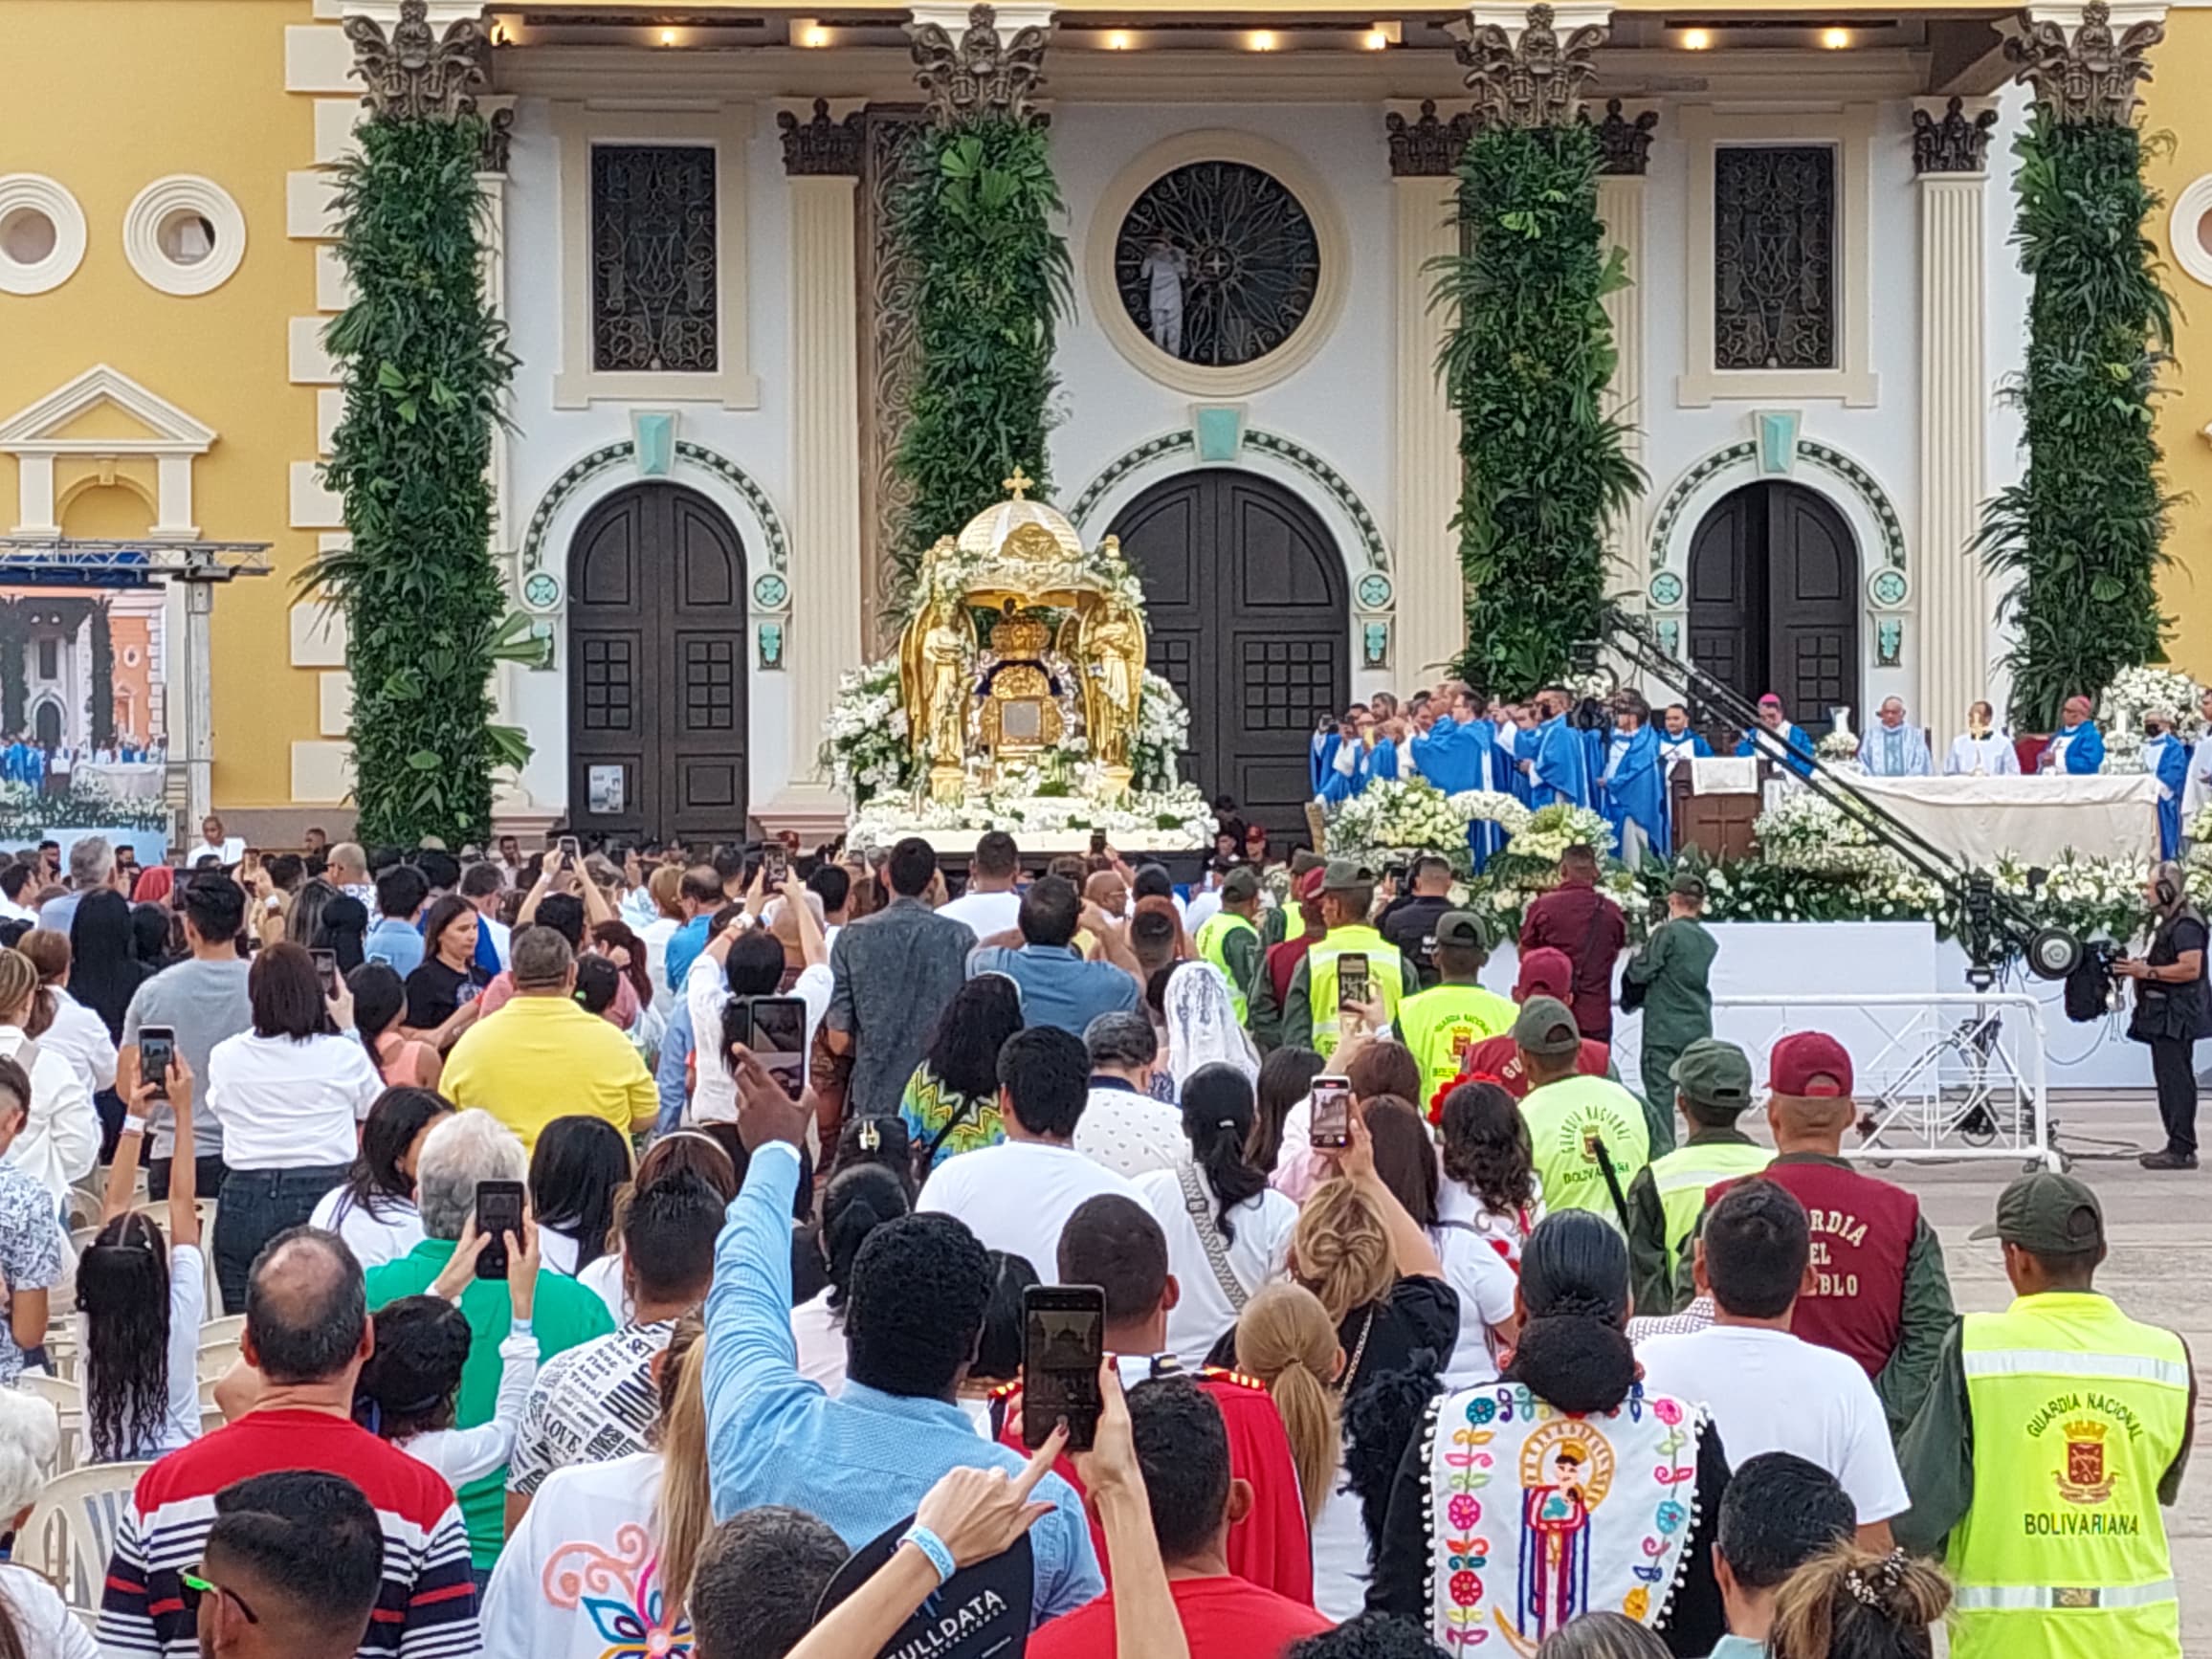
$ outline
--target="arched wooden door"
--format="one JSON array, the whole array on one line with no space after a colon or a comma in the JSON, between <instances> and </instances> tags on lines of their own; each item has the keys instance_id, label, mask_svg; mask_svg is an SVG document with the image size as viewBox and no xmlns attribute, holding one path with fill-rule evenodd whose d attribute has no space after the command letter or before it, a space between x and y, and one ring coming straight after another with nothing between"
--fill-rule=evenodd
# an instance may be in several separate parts
<instances>
[{"instance_id":1,"label":"arched wooden door","mask_svg":"<svg viewBox=\"0 0 2212 1659\"><path fill-rule=\"evenodd\" d=\"M1742 486L1716 503L1695 529L1689 553L1690 645L1692 661L1752 701L1772 690L1782 697L1792 721L1817 734L1830 728L1830 709L1848 706L1860 719L1859 562L1855 539L1839 510L1816 492L1787 481L1768 480Z\"/></svg>"},{"instance_id":2,"label":"arched wooden door","mask_svg":"<svg viewBox=\"0 0 2212 1659\"><path fill-rule=\"evenodd\" d=\"M742 545L730 521L706 498L683 487L658 482L634 485L597 504L575 534L568 560L569 821L579 834L630 840L703 842L742 838L747 809L746 572Z\"/></svg>"},{"instance_id":3,"label":"arched wooden door","mask_svg":"<svg viewBox=\"0 0 2212 1659\"><path fill-rule=\"evenodd\" d=\"M1210 795L1232 794L1249 819L1265 824L1279 837L1304 835L1311 738L1321 717L1342 711L1350 697L1348 589L1337 543L1309 506L1284 487L1247 472L1220 468L1180 475L1147 490L1117 516L1112 528L1144 585L1148 603L1149 666L1176 686L1192 712L1190 748L1183 758L1183 775Z\"/></svg>"}]
</instances>

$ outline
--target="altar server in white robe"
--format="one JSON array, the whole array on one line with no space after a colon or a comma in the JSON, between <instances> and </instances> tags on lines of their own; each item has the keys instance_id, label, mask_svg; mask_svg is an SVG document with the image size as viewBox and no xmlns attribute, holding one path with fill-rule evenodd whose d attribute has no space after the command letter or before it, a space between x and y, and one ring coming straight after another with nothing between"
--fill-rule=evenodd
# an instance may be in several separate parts
<instances>
[{"instance_id":1,"label":"altar server in white robe","mask_svg":"<svg viewBox=\"0 0 2212 1659\"><path fill-rule=\"evenodd\" d=\"M2204 721L2203 733L2194 745L2183 793L2182 811L2184 826L2194 821L2199 810L2212 803L2212 689L2202 695L2201 709Z\"/></svg>"},{"instance_id":2,"label":"altar server in white robe","mask_svg":"<svg viewBox=\"0 0 2212 1659\"><path fill-rule=\"evenodd\" d=\"M1920 728L1907 724L1903 700L1893 696L1885 699L1878 709L1878 724L1864 736L1859 754L1860 763L1869 775L1887 777L1924 777L1934 775L1935 769L1927 740Z\"/></svg>"},{"instance_id":3,"label":"altar server in white robe","mask_svg":"<svg viewBox=\"0 0 2212 1659\"><path fill-rule=\"evenodd\" d=\"M2021 774L2017 752L2009 737L1995 728L1992 704L1979 700L1970 707L1966 730L1954 741L1943 767L1946 776L2009 776Z\"/></svg>"}]
</instances>

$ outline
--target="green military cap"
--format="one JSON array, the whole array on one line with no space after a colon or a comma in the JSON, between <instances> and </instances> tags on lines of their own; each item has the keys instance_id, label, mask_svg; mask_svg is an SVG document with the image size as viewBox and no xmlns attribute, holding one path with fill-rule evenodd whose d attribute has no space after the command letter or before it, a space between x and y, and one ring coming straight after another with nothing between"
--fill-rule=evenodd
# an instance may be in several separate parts
<instances>
[{"instance_id":1,"label":"green military cap","mask_svg":"<svg viewBox=\"0 0 2212 1659\"><path fill-rule=\"evenodd\" d=\"M1341 893L1374 886L1377 879L1372 870L1353 859L1331 858L1326 864L1322 884L1323 893Z\"/></svg>"},{"instance_id":2,"label":"green military cap","mask_svg":"<svg viewBox=\"0 0 2212 1659\"><path fill-rule=\"evenodd\" d=\"M1707 896L1707 889L1702 877L1692 872L1685 871L1674 875L1670 884L1670 892L1674 895L1701 900Z\"/></svg>"},{"instance_id":3,"label":"green military cap","mask_svg":"<svg viewBox=\"0 0 2212 1659\"><path fill-rule=\"evenodd\" d=\"M1672 1065L1669 1074L1682 1095L1706 1110L1740 1112L1751 1104L1753 1094L1753 1070L1746 1052L1734 1043L1713 1038L1695 1040L1684 1050Z\"/></svg>"},{"instance_id":4,"label":"green military cap","mask_svg":"<svg viewBox=\"0 0 2212 1659\"><path fill-rule=\"evenodd\" d=\"M1482 918L1474 913L1463 911L1450 911L1440 916L1433 929L1434 945L1485 950L1492 948L1492 940Z\"/></svg>"},{"instance_id":5,"label":"green military cap","mask_svg":"<svg viewBox=\"0 0 2212 1659\"><path fill-rule=\"evenodd\" d=\"M1256 897L1260 891L1259 876L1248 867L1240 867L1228 873L1224 879L1221 892L1224 902L1243 902Z\"/></svg>"},{"instance_id":6,"label":"green military cap","mask_svg":"<svg viewBox=\"0 0 2212 1659\"><path fill-rule=\"evenodd\" d=\"M1516 1048L1540 1057L1555 1058L1579 1053L1581 1037L1573 1013L1563 1002L1552 997L1535 996L1523 1004L1513 1027L1513 1035Z\"/></svg>"},{"instance_id":7,"label":"green military cap","mask_svg":"<svg viewBox=\"0 0 2212 1659\"><path fill-rule=\"evenodd\" d=\"M2072 1176L2040 1169L2014 1179L1999 1197L1994 1222L1977 1228L1968 1236L1977 1241L1993 1237L2041 1255L2076 1255L2093 1251L2105 1243L2104 1221L2099 1201L2090 1186Z\"/></svg>"}]
</instances>

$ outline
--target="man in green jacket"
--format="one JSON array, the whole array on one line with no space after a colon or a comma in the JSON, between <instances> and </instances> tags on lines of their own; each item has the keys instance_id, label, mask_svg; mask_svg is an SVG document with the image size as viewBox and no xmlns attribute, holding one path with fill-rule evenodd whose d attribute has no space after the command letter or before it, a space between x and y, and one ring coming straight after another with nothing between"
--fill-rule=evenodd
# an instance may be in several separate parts
<instances>
[{"instance_id":1,"label":"man in green jacket","mask_svg":"<svg viewBox=\"0 0 2212 1659\"><path fill-rule=\"evenodd\" d=\"M1626 1195L1635 1309L1640 1316L1661 1316L1674 1311L1676 1276L1683 1249L1696 1228L1711 1186L1763 1170L1773 1155L1736 1128L1738 1117L1753 1101L1753 1070L1747 1054L1736 1044L1706 1037L1688 1046L1673 1066L1670 1085L1690 1132L1687 1142L1638 1171Z\"/></svg>"},{"instance_id":2,"label":"man in green jacket","mask_svg":"<svg viewBox=\"0 0 2212 1659\"><path fill-rule=\"evenodd\" d=\"M1710 969L1718 946L1700 921L1706 892L1702 879L1688 872L1675 875L1669 895L1669 915L1624 967L1624 1005L1640 1006L1643 1011L1641 1041L1642 1079L1654 1156L1673 1147L1673 1064L1691 1044L1713 1036Z\"/></svg>"},{"instance_id":3,"label":"man in green jacket","mask_svg":"<svg viewBox=\"0 0 2212 1659\"><path fill-rule=\"evenodd\" d=\"M520 1138L480 1108L443 1118L425 1139L417 1167L418 1206L426 1237L410 1253L367 1271L366 1300L372 1311L404 1297L428 1293L455 1255L458 1241L475 1212L478 1184L487 1182L526 1180L527 1161ZM507 1279L470 1279L458 1298L473 1338L461 1373L456 1427L469 1428L492 1422L505 1361L500 1349L511 1335L535 1334L540 1360L611 1332L615 1324L600 1296L571 1277L550 1269L538 1275L530 1318L516 1318ZM505 1537L505 1466L462 1487L458 1495L476 1569L487 1572L496 1564Z\"/></svg>"}]
</instances>

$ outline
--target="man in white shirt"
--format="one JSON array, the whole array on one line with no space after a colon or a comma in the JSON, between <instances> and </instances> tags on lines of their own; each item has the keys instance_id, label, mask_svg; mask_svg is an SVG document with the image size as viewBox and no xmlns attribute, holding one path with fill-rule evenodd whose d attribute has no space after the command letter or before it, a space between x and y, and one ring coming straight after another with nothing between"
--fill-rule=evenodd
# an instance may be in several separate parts
<instances>
[{"instance_id":1,"label":"man in white shirt","mask_svg":"<svg viewBox=\"0 0 2212 1659\"><path fill-rule=\"evenodd\" d=\"M1134 1183L1076 1151L1073 1141L1088 1101L1089 1060L1082 1040L1056 1027L1031 1027L1016 1033L1002 1048L998 1063L1001 1111L1006 1137L1005 1143L950 1158L933 1172L920 1195L917 1211L949 1213L964 1223L984 1247L1025 1257L1042 1277L1055 1271L1059 1239L1067 1219L1086 1199L1110 1194L1143 1204Z\"/></svg>"},{"instance_id":2,"label":"man in white shirt","mask_svg":"<svg viewBox=\"0 0 2212 1659\"><path fill-rule=\"evenodd\" d=\"M22 920L36 924L38 914L22 901L27 896L36 896L38 874L34 865L12 859L0 874L0 920Z\"/></svg>"},{"instance_id":3,"label":"man in white shirt","mask_svg":"<svg viewBox=\"0 0 2212 1659\"><path fill-rule=\"evenodd\" d=\"M966 924L982 942L1017 928L1022 897L1016 890L1019 874L1019 852L1013 837L996 830L981 836L971 862L968 881L961 897L940 907L939 914Z\"/></svg>"},{"instance_id":4,"label":"man in white shirt","mask_svg":"<svg viewBox=\"0 0 2212 1659\"><path fill-rule=\"evenodd\" d=\"M741 910L692 963L684 987L697 1059L690 1117L693 1121L736 1121L737 1095L722 1040L724 1008L732 998L776 997L786 968L787 955L783 940ZM785 875L785 911L796 921L804 966L787 994L803 1001L806 1010L802 1073L810 1060L814 1035L830 1004L834 986L820 926L795 875Z\"/></svg>"},{"instance_id":5,"label":"man in white shirt","mask_svg":"<svg viewBox=\"0 0 2212 1659\"><path fill-rule=\"evenodd\" d=\"M1148 1091L1159 1063L1159 1040L1148 1015L1142 1012L1108 1012L1092 1019L1083 1035L1091 1068L1087 1104L1073 1139L1076 1151L1131 1180L1157 1170L1172 1170L1189 1159L1180 1112L1152 1098Z\"/></svg>"},{"instance_id":6,"label":"man in white shirt","mask_svg":"<svg viewBox=\"0 0 2212 1659\"><path fill-rule=\"evenodd\" d=\"M1889 1432L1885 1411L1864 1370L1848 1357L1795 1338L1789 1330L1794 1304L1812 1274L1809 1219L1796 1197L1773 1181L1753 1178L1731 1188L1707 1213L1692 1263L1697 1292L1714 1298L1714 1323L1695 1335L1653 1337L1637 1349L1647 1392L1706 1405L1733 1465L1769 1451L1792 1451L1834 1474L1855 1506L1859 1545L1881 1554L1891 1547L1890 1520L1911 1504Z\"/></svg>"}]
</instances>

